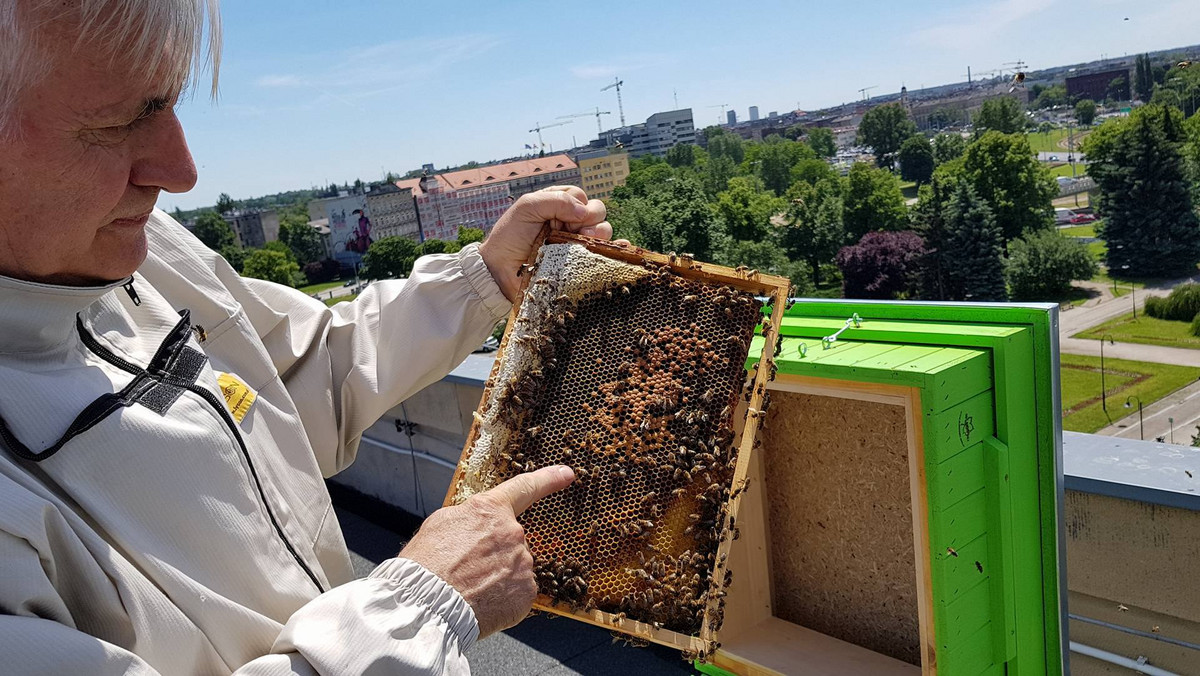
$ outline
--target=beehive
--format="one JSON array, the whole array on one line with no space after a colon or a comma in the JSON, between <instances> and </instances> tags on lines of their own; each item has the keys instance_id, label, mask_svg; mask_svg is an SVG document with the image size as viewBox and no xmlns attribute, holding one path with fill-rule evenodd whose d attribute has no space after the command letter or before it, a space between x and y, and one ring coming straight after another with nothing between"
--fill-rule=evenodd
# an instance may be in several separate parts
<instances>
[{"instance_id":1,"label":"beehive","mask_svg":"<svg viewBox=\"0 0 1200 676\"><path fill-rule=\"evenodd\" d=\"M534 558L540 593L537 606L702 655L708 652L721 621L724 588L730 578L724 556L737 531L738 486L757 424L740 436L734 431L738 409L760 411L763 389L756 373L747 386L746 360L755 331L781 319L787 280L694 262L685 256L665 256L556 232L550 235L530 266L522 303L515 308L447 501L459 502L519 473L554 464L571 465L579 478L572 486L537 503L520 517ZM777 311L768 317L758 296L767 296ZM771 346L762 346L760 356L770 360Z\"/></svg>"},{"instance_id":2,"label":"beehive","mask_svg":"<svg viewBox=\"0 0 1200 676\"><path fill-rule=\"evenodd\" d=\"M775 393L748 470L749 485L739 511L743 537L731 544L728 562L737 575L729 587L721 646L700 669L710 674L831 676L849 673L940 676L1060 675L1064 673L1061 490L1054 306L800 301L781 321L777 377L766 386Z\"/></svg>"}]
</instances>

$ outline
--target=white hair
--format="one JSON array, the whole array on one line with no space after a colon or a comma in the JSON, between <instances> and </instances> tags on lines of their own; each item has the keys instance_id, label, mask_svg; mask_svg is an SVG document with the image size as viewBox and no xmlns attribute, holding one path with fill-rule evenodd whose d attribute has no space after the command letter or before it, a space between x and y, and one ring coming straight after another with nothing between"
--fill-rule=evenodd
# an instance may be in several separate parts
<instances>
[{"instance_id":1,"label":"white hair","mask_svg":"<svg viewBox=\"0 0 1200 676\"><path fill-rule=\"evenodd\" d=\"M147 79L168 77L166 85L181 93L207 70L211 72L211 95L216 98L221 48L221 30L218 0L17 0L0 0L0 134L8 128L24 91L43 77L59 62L60 53L68 55L82 49L94 50L124 63L135 63ZM64 25L77 38L73 44L48 44L44 29L52 25Z\"/></svg>"}]
</instances>

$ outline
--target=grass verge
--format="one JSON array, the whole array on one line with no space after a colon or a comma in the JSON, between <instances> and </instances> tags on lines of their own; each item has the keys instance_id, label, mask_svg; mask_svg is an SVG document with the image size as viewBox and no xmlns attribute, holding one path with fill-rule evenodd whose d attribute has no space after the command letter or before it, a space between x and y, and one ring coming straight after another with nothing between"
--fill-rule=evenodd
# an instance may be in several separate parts
<instances>
[{"instance_id":1,"label":"grass verge","mask_svg":"<svg viewBox=\"0 0 1200 676\"><path fill-rule=\"evenodd\" d=\"M298 290L307 294L311 295L340 287L344 284L344 281L338 280L328 282L309 285L301 287L298 287Z\"/></svg>"},{"instance_id":2,"label":"grass verge","mask_svg":"<svg viewBox=\"0 0 1200 676\"><path fill-rule=\"evenodd\" d=\"M1200 378L1200 368L1106 358L1104 384L1107 395L1108 413L1104 410L1101 395L1100 358L1090 356L1063 354L1061 358L1061 382L1064 430L1089 433L1095 432L1126 416L1128 412L1122 407L1129 396L1137 396L1145 407Z\"/></svg>"},{"instance_id":3,"label":"grass verge","mask_svg":"<svg viewBox=\"0 0 1200 676\"><path fill-rule=\"evenodd\" d=\"M1189 322L1166 320L1150 317L1140 312L1136 318L1130 313L1076 334L1072 337L1092 339L1100 339L1105 335L1111 335L1117 342L1123 342L1195 349L1200 349L1200 337L1191 334Z\"/></svg>"},{"instance_id":4,"label":"grass verge","mask_svg":"<svg viewBox=\"0 0 1200 676\"><path fill-rule=\"evenodd\" d=\"M328 306L332 306L338 303L348 301L352 301L357 298L358 294L351 294L333 298L327 298L322 301Z\"/></svg>"}]
</instances>

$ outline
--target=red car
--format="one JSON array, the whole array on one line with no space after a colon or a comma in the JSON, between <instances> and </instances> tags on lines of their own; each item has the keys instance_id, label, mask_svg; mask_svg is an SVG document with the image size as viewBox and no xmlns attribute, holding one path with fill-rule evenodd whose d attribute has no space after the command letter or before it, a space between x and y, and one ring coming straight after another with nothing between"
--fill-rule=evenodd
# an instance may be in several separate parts
<instances>
[{"instance_id":1,"label":"red car","mask_svg":"<svg viewBox=\"0 0 1200 676\"><path fill-rule=\"evenodd\" d=\"M1095 215L1083 213L1084 214L1076 214L1069 219L1069 223L1073 225L1077 225L1089 223L1096 221L1097 219Z\"/></svg>"}]
</instances>

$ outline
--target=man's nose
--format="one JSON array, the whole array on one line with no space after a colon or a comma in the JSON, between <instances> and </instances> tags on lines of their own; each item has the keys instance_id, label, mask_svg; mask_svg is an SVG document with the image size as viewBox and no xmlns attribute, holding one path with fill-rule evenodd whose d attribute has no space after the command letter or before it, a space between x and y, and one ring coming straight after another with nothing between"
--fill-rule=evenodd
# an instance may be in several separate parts
<instances>
[{"instance_id":1,"label":"man's nose","mask_svg":"<svg viewBox=\"0 0 1200 676\"><path fill-rule=\"evenodd\" d=\"M173 109L167 109L159 112L146 122L143 139L138 156L132 166L130 180L134 185L157 188L173 193L185 192L193 188L197 180L197 172L180 122Z\"/></svg>"}]
</instances>

